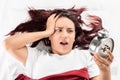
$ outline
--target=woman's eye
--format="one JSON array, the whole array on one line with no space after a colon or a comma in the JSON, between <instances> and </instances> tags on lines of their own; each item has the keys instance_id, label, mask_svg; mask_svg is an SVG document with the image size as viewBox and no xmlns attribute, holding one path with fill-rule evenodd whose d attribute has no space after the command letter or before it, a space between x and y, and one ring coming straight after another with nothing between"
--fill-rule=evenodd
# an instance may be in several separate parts
<instances>
[{"instance_id":1,"label":"woman's eye","mask_svg":"<svg viewBox=\"0 0 120 80\"><path fill-rule=\"evenodd\" d=\"M62 32L62 29L57 29L56 31L58 32Z\"/></svg>"},{"instance_id":2,"label":"woman's eye","mask_svg":"<svg viewBox=\"0 0 120 80\"><path fill-rule=\"evenodd\" d=\"M73 32L73 30L68 30L69 33Z\"/></svg>"}]
</instances>

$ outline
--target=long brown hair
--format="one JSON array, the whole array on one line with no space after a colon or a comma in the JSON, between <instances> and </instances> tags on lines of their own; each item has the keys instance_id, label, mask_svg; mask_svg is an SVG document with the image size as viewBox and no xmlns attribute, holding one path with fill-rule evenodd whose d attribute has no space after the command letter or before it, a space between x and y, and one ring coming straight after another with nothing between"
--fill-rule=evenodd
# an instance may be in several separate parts
<instances>
[{"instance_id":1,"label":"long brown hair","mask_svg":"<svg viewBox=\"0 0 120 80\"><path fill-rule=\"evenodd\" d=\"M58 14L56 15L60 14L62 16L66 17L70 19L74 22L75 26L76 34L75 41L73 47L74 49L74 47L78 47L82 49L88 49L88 46L93 38L95 37L98 31L102 29L102 21L100 17L93 15L95 16L91 15L88 16L92 17L95 17L95 21L96 19L97 23L92 22L88 25L81 19L81 13L86 10L86 8L82 8L74 9L74 7L67 9L56 9L52 10L38 9L30 9L28 12L31 19L26 22L20 24L13 30L8 33L8 35L15 35L16 32L21 32L21 33L25 32L29 32L44 31L46 28L46 23L47 19L51 14L56 13ZM36 47L40 41L42 41L46 44L44 45L50 46L50 42L48 38L45 38L34 42L33 43L31 46L32 47ZM93 28L90 30L84 30L81 26L83 25L87 25L87 26ZM64 13L61 13L62 12Z\"/></svg>"}]
</instances>

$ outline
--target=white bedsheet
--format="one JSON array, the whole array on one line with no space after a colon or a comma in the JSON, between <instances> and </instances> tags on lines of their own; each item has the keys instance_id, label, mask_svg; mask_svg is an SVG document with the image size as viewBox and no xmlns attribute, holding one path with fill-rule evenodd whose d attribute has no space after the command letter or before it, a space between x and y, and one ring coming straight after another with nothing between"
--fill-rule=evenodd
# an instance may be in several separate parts
<instances>
[{"instance_id":1,"label":"white bedsheet","mask_svg":"<svg viewBox=\"0 0 120 80\"><path fill-rule=\"evenodd\" d=\"M109 30L110 31L110 35L115 41L115 48L113 52L113 54L115 58L111 66L112 78L112 80L116 80L120 79L120 44L120 35L119 37L120 32L118 28L119 28L120 22L119 23L120 15L119 16L120 12L118 9L120 6L118 0L99 0L99 2L95 0L87 1L89 0L60 0L60 2L55 0L21 0L0 0L0 80L9 80L4 78L6 78L5 75L9 75L8 69L7 67L9 63L7 61L7 55L5 51L3 49L2 44L1 46L5 34L7 33L14 28L20 23L26 21L28 18L28 12L27 14L28 7L33 7L37 9L38 8L50 9L57 8L69 8L75 5L77 6L75 7L86 6L87 6L92 13L92 10L94 14L94 12L101 16L103 20L103 26ZM53 4L54 2L54 6ZM101 11L102 9L102 13ZM107 10L107 14L106 12Z\"/></svg>"}]
</instances>

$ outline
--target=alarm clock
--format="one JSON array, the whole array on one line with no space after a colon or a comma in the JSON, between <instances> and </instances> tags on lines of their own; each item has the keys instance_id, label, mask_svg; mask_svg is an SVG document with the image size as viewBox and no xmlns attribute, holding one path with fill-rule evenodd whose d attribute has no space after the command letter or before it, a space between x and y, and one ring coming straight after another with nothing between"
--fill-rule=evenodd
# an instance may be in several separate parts
<instances>
[{"instance_id":1,"label":"alarm clock","mask_svg":"<svg viewBox=\"0 0 120 80\"><path fill-rule=\"evenodd\" d=\"M93 39L90 43L89 47L89 51L92 55L97 54L98 54L104 58L107 58L108 56L106 52L105 53L106 49L108 49L112 52L113 52L114 44L114 40L108 36L108 31L105 29L101 29L103 30L98 31L97 36L93 38Z\"/></svg>"}]
</instances>

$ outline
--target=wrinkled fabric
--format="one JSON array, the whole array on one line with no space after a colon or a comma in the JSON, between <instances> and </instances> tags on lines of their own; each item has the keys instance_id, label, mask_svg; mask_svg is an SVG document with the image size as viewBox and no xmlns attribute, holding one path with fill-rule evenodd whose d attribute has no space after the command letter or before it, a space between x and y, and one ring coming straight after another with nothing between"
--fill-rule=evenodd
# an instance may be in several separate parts
<instances>
[{"instance_id":1,"label":"wrinkled fabric","mask_svg":"<svg viewBox=\"0 0 120 80\"><path fill-rule=\"evenodd\" d=\"M38 79L32 79L26 76L26 75L21 74L14 80L89 80L89 78L87 68L83 68L79 70L74 70L62 73L58 74L56 74L48 76Z\"/></svg>"}]
</instances>

